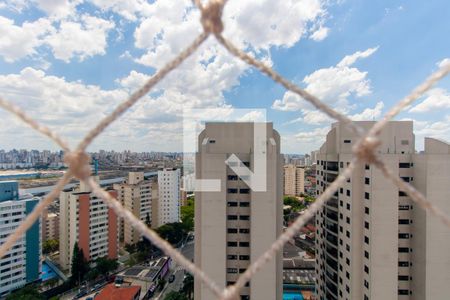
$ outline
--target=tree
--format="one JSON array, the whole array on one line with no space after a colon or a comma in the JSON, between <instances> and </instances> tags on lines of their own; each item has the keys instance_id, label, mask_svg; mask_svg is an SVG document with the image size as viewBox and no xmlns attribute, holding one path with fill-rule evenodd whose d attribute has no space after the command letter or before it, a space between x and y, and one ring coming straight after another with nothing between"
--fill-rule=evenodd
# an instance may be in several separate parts
<instances>
[{"instance_id":1,"label":"tree","mask_svg":"<svg viewBox=\"0 0 450 300\"><path fill-rule=\"evenodd\" d=\"M163 278L161 278L158 282L158 286L159 290L162 290L166 284L166 280Z\"/></svg>"},{"instance_id":2,"label":"tree","mask_svg":"<svg viewBox=\"0 0 450 300\"><path fill-rule=\"evenodd\" d=\"M89 271L89 268L88 263L84 256L83 250L79 248L77 243L75 243L73 251L71 270L71 281L79 284L83 279L85 274Z\"/></svg>"},{"instance_id":3,"label":"tree","mask_svg":"<svg viewBox=\"0 0 450 300\"><path fill-rule=\"evenodd\" d=\"M59 248L59 241L55 239L51 239L44 242L42 247L43 249L43 253L46 254L52 253L58 250Z\"/></svg>"},{"instance_id":4,"label":"tree","mask_svg":"<svg viewBox=\"0 0 450 300\"><path fill-rule=\"evenodd\" d=\"M182 241L186 234L186 231L183 224L181 223L175 222L177 223L169 223L161 226L155 230L159 235L170 243L174 245L177 244Z\"/></svg>"},{"instance_id":5,"label":"tree","mask_svg":"<svg viewBox=\"0 0 450 300\"><path fill-rule=\"evenodd\" d=\"M164 300L188 300L188 298L186 298L186 296L179 292L171 291L164 297Z\"/></svg>"},{"instance_id":6,"label":"tree","mask_svg":"<svg viewBox=\"0 0 450 300\"><path fill-rule=\"evenodd\" d=\"M283 200L284 205L288 205L292 207L292 211L295 212L305 208L304 204L301 202L295 197L289 196L285 196Z\"/></svg>"},{"instance_id":7,"label":"tree","mask_svg":"<svg viewBox=\"0 0 450 300\"><path fill-rule=\"evenodd\" d=\"M189 300L191 300L193 295L194 289L194 279L192 275L191 274L187 274L183 281L183 286L182 290Z\"/></svg>"},{"instance_id":8,"label":"tree","mask_svg":"<svg viewBox=\"0 0 450 300\"><path fill-rule=\"evenodd\" d=\"M187 205L181 207L181 220L185 230L188 232L193 230L194 228L194 224L195 204L194 199L188 199L187 201Z\"/></svg>"},{"instance_id":9,"label":"tree","mask_svg":"<svg viewBox=\"0 0 450 300\"><path fill-rule=\"evenodd\" d=\"M33 285L27 285L18 290L15 291L6 297L6 300L45 300L45 297L38 292L37 288Z\"/></svg>"},{"instance_id":10,"label":"tree","mask_svg":"<svg viewBox=\"0 0 450 300\"><path fill-rule=\"evenodd\" d=\"M108 276L110 272L115 271L118 267L118 263L116 259L110 259L106 256L99 258L95 260L95 265L96 263L95 269L97 270L98 274L102 274L106 277Z\"/></svg>"}]
</instances>

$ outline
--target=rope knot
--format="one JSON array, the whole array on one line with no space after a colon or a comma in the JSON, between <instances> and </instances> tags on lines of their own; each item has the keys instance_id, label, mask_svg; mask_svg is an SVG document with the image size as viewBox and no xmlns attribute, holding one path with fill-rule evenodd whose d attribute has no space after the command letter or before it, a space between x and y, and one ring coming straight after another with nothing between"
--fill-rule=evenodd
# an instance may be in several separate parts
<instances>
[{"instance_id":1,"label":"rope knot","mask_svg":"<svg viewBox=\"0 0 450 300\"><path fill-rule=\"evenodd\" d=\"M64 155L64 162L68 165L70 170L76 178L80 180L84 180L88 178L91 174L91 168L89 165L90 158L89 157L86 153L81 151L76 151L78 152L69 152Z\"/></svg>"},{"instance_id":2,"label":"rope knot","mask_svg":"<svg viewBox=\"0 0 450 300\"><path fill-rule=\"evenodd\" d=\"M201 15L201 23L206 33L212 33L216 35L221 34L224 28L221 18L224 5L223 0L211 0L205 7L201 9L202 14Z\"/></svg>"},{"instance_id":3,"label":"rope knot","mask_svg":"<svg viewBox=\"0 0 450 300\"><path fill-rule=\"evenodd\" d=\"M224 289L221 299L228 300L234 300L238 299L237 292L238 294L238 291L234 285L231 285Z\"/></svg>"},{"instance_id":4,"label":"rope knot","mask_svg":"<svg viewBox=\"0 0 450 300\"><path fill-rule=\"evenodd\" d=\"M356 156L362 160L367 162L369 163L373 163L377 161L374 151L381 143L381 142L377 137L371 136L367 136L359 141L358 143L353 146L353 151Z\"/></svg>"}]
</instances>

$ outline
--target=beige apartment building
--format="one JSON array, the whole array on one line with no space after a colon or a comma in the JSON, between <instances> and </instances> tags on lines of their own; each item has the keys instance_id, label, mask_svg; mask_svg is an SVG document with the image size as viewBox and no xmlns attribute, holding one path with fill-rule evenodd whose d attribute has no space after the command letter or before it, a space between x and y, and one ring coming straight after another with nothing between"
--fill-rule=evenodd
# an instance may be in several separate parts
<instances>
[{"instance_id":1,"label":"beige apartment building","mask_svg":"<svg viewBox=\"0 0 450 300\"><path fill-rule=\"evenodd\" d=\"M304 168L298 165L289 164L284 166L284 195L294 196L298 196L304 193L304 186L305 172Z\"/></svg>"},{"instance_id":2,"label":"beige apartment building","mask_svg":"<svg viewBox=\"0 0 450 300\"><path fill-rule=\"evenodd\" d=\"M114 188L117 192L118 199L125 208L130 211L141 220L145 222L149 219L151 226L154 226L152 219L153 206L157 204L158 191L157 182L150 180L145 180L144 176L144 172L129 172L128 177L123 183L118 184L114 184ZM141 234L127 222L120 218L119 223L119 239L125 243L123 244L135 244L140 240Z\"/></svg>"},{"instance_id":3,"label":"beige apartment building","mask_svg":"<svg viewBox=\"0 0 450 300\"><path fill-rule=\"evenodd\" d=\"M198 152L196 156L196 179L209 179L220 180L219 191L196 191L195 222L195 263L222 287L235 283L240 274L269 247L282 232L282 158L280 154L280 136L273 128L272 123L205 123L205 128L200 134L198 140ZM262 268L241 291L241 299L274 300L282 300L282 258L280 253ZM241 167L246 166L255 171L255 156L265 154L266 169L265 173L266 187L263 191L253 191L225 162L233 153L239 158ZM195 279L195 300L214 299L213 293L199 280ZM266 129L266 136L254 138L254 128L255 124ZM262 153L256 150L254 139L261 145Z\"/></svg>"},{"instance_id":4,"label":"beige apartment building","mask_svg":"<svg viewBox=\"0 0 450 300\"><path fill-rule=\"evenodd\" d=\"M402 299L446 299L450 292L450 231L436 219L432 217L411 201L405 192L400 190L392 183L375 167L359 163L351 177L327 203L323 209L316 215L317 232L316 241L317 262L316 267L316 291L319 299L383 299L387 300ZM450 215L450 148L448 144L429 138L425 139L425 152L419 154L415 153L415 140L412 121L392 121L384 128L380 136L382 143L378 150L378 154L399 177L415 186L431 201ZM342 123L334 123L317 157L317 193L320 194L352 160L352 147L358 138ZM375 123L368 121L356 122L365 129L369 129Z\"/></svg>"},{"instance_id":5,"label":"beige apartment building","mask_svg":"<svg viewBox=\"0 0 450 300\"><path fill-rule=\"evenodd\" d=\"M47 209L46 208L42 214L42 224L41 228L42 240L43 242L54 239L59 240L59 215L55 213L49 213Z\"/></svg>"}]
</instances>

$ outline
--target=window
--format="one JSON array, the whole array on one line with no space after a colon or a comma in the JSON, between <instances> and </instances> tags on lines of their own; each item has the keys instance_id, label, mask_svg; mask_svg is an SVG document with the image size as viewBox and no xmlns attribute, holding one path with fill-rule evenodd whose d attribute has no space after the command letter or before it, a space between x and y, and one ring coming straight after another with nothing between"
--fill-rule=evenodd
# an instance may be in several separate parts
<instances>
[{"instance_id":1,"label":"window","mask_svg":"<svg viewBox=\"0 0 450 300\"><path fill-rule=\"evenodd\" d=\"M402 191L399 191L398 194L400 197L404 197L408 195L404 192Z\"/></svg>"},{"instance_id":2,"label":"window","mask_svg":"<svg viewBox=\"0 0 450 300\"><path fill-rule=\"evenodd\" d=\"M399 205L399 210L409 210L409 205Z\"/></svg>"},{"instance_id":3,"label":"window","mask_svg":"<svg viewBox=\"0 0 450 300\"><path fill-rule=\"evenodd\" d=\"M370 178L365 177L365 184L368 185L370 184Z\"/></svg>"},{"instance_id":4,"label":"window","mask_svg":"<svg viewBox=\"0 0 450 300\"><path fill-rule=\"evenodd\" d=\"M350 210L350 204L348 202L346 205L347 210Z\"/></svg>"},{"instance_id":5,"label":"window","mask_svg":"<svg viewBox=\"0 0 450 300\"><path fill-rule=\"evenodd\" d=\"M242 228L240 230L239 228L239 233L243 233L246 234L250 233L250 229Z\"/></svg>"},{"instance_id":6,"label":"window","mask_svg":"<svg viewBox=\"0 0 450 300\"><path fill-rule=\"evenodd\" d=\"M340 188L340 193L343 194L343 188Z\"/></svg>"},{"instance_id":7,"label":"window","mask_svg":"<svg viewBox=\"0 0 450 300\"><path fill-rule=\"evenodd\" d=\"M350 266L350 262L349 258L346 258L346 263L349 267Z\"/></svg>"},{"instance_id":8,"label":"window","mask_svg":"<svg viewBox=\"0 0 450 300\"><path fill-rule=\"evenodd\" d=\"M238 176L236 175L228 175L228 180L234 180L232 181L238 180Z\"/></svg>"},{"instance_id":9,"label":"window","mask_svg":"<svg viewBox=\"0 0 450 300\"><path fill-rule=\"evenodd\" d=\"M367 207L365 207L365 214L369 215L369 208Z\"/></svg>"},{"instance_id":10,"label":"window","mask_svg":"<svg viewBox=\"0 0 450 300\"><path fill-rule=\"evenodd\" d=\"M240 215L239 218L241 220L248 220L246 221L250 220L250 216L248 215Z\"/></svg>"},{"instance_id":11,"label":"window","mask_svg":"<svg viewBox=\"0 0 450 300\"><path fill-rule=\"evenodd\" d=\"M228 191L228 193L232 194L236 194L238 190L235 188L229 188Z\"/></svg>"},{"instance_id":12,"label":"window","mask_svg":"<svg viewBox=\"0 0 450 300\"><path fill-rule=\"evenodd\" d=\"M348 217L346 217L346 220L347 224L350 224L350 218Z\"/></svg>"},{"instance_id":13,"label":"window","mask_svg":"<svg viewBox=\"0 0 450 300\"><path fill-rule=\"evenodd\" d=\"M409 291L407 290L402 289L400 290L399 288L398 293L398 295L409 295Z\"/></svg>"},{"instance_id":14,"label":"window","mask_svg":"<svg viewBox=\"0 0 450 300\"><path fill-rule=\"evenodd\" d=\"M349 239L350 237L350 232L348 231L346 231L346 235Z\"/></svg>"},{"instance_id":15,"label":"window","mask_svg":"<svg viewBox=\"0 0 450 300\"><path fill-rule=\"evenodd\" d=\"M410 163L399 163L399 168L410 168Z\"/></svg>"},{"instance_id":16,"label":"window","mask_svg":"<svg viewBox=\"0 0 450 300\"><path fill-rule=\"evenodd\" d=\"M398 250L399 253L408 253L409 252L409 248L405 247L399 247Z\"/></svg>"},{"instance_id":17,"label":"window","mask_svg":"<svg viewBox=\"0 0 450 300\"><path fill-rule=\"evenodd\" d=\"M228 215L227 218L229 220L237 220L238 218L238 216L236 215Z\"/></svg>"},{"instance_id":18,"label":"window","mask_svg":"<svg viewBox=\"0 0 450 300\"><path fill-rule=\"evenodd\" d=\"M410 224L410 223L409 219L399 219L399 224L405 225Z\"/></svg>"},{"instance_id":19,"label":"window","mask_svg":"<svg viewBox=\"0 0 450 300\"><path fill-rule=\"evenodd\" d=\"M227 268L227 273L232 274L237 274L238 273L238 269L236 268Z\"/></svg>"},{"instance_id":20,"label":"window","mask_svg":"<svg viewBox=\"0 0 450 300\"><path fill-rule=\"evenodd\" d=\"M350 251L350 245L346 244L346 250L349 251Z\"/></svg>"},{"instance_id":21,"label":"window","mask_svg":"<svg viewBox=\"0 0 450 300\"><path fill-rule=\"evenodd\" d=\"M237 255L227 255L227 260L237 260Z\"/></svg>"},{"instance_id":22,"label":"window","mask_svg":"<svg viewBox=\"0 0 450 300\"><path fill-rule=\"evenodd\" d=\"M364 279L364 285L368 290L369 288L369 282L368 281Z\"/></svg>"},{"instance_id":23,"label":"window","mask_svg":"<svg viewBox=\"0 0 450 300\"><path fill-rule=\"evenodd\" d=\"M346 190L346 195L349 196L350 196L350 190Z\"/></svg>"},{"instance_id":24,"label":"window","mask_svg":"<svg viewBox=\"0 0 450 300\"><path fill-rule=\"evenodd\" d=\"M364 300L369 300L369 297L366 295L364 295Z\"/></svg>"},{"instance_id":25,"label":"window","mask_svg":"<svg viewBox=\"0 0 450 300\"><path fill-rule=\"evenodd\" d=\"M399 233L398 237L400 238L398 239L409 239L409 237L410 237L408 233Z\"/></svg>"},{"instance_id":26,"label":"window","mask_svg":"<svg viewBox=\"0 0 450 300\"><path fill-rule=\"evenodd\" d=\"M250 167L250 162L243 162L242 164L243 166Z\"/></svg>"},{"instance_id":27,"label":"window","mask_svg":"<svg viewBox=\"0 0 450 300\"><path fill-rule=\"evenodd\" d=\"M402 180L406 182L410 182L410 178L408 177L401 177Z\"/></svg>"},{"instance_id":28,"label":"window","mask_svg":"<svg viewBox=\"0 0 450 300\"><path fill-rule=\"evenodd\" d=\"M250 202L240 202L239 205L241 207L249 207L250 206Z\"/></svg>"},{"instance_id":29,"label":"window","mask_svg":"<svg viewBox=\"0 0 450 300\"><path fill-rule=\"evenodd\" d=\"M409 140L401 140L401 145L409 145Z\"/></svg>"},{"instance_id":30,"label":"window","mask_svg":"<svg viewBox=\"0 0 450 300\"><path fill-rule=\"evenodd\" d=\"M250 190L251 189L240 189L240 194L249 194Z\"/></svg>"},{"instance_id":31,"label":"window","mask_svg":"<svg viewBox=\"0 0 450 300\"><path fill-rule=\"evenodd\" d=\"M399 261L398 264L399 267L408 267L409 266L409 262L405 261Z\"/></svg>"},{"instance_id":32,"label":"window","mask_svg":"<svg viewBox=\"0 0 450 300\"><path fill-rule=\"evenodd\" d=\"M365 192L365 199L370 200L370 194L367 192Z\"/></svg>"},{"instance_id":33,"label":"window","mask_svg":"<svg viewBox=\"0 0 450 300\"><path fill-rule=\"evenodd\" d=\"M343 201L341 199L340 201L340 205L342 208L343 204Z\"/></svg>"},{"instance_id":34,"label":"window","mask_svg":"<svg viewBox=\"0 0 450 300\"><path fill-rule=\"evenodd\" d=\"M237 207L237 204L239 203L235 202L229 202L227 203L228 207Z\"/></svg>"},{"instance_id":35,"label":"window","mask_svg":"<svg viewBox=\"0 0 450 300\"><path fill-rule=\"evenodd\" d=\"M369 244L369 238L366 236L364 236L364 242L367 244Z\"/></svg>"},{"instance_id":36,"label":"window","mask_svg":"<svg viewBox=\"0 0 450 300\"><path fill-rule=\"evenodd\" d=\"M364 251L364 254L365 258L369 259L369 255L368 251Z\"/></svg>"},{"instance_id":37,"label":"window","mask_svg":"<svg viewBox=\"0 0 450 300\"><path fill-rule=\"evenodd\" d=\"M240 255L239 258L239 260L250 260L250 256L248 255Z\"/></svg>"},{"instance_id":38,"label":"window","mask_svg":"<svg viewBox=\"0 0 450 300\"><path fill-rule=\"evenodd\" d=\"M364 227L367 229L369 229L369 222L365 221L364 223Z\"/></svg>"},{"instance_id":39,"label":"window","mask_svg":"<svg viewBox=\"0 0 450 300\"><path fill-rule=\"evenodd\" d=\"M227 231L227 233L231 233L231 234L239 232L238 231L238 229L236 228L228 228Z\"/></svg>"},{"instance_id":40,"label":"window","mask_svg":"<svg viewBox=\"0 0 450 300\"><path fill-rule=\"evenodd\" d=\"M368 274L369 274L369 269L365 264L364 266L364 272Z\"/></svg>"},{"instance_id":41,"label":"window","mask_svg":"<svg viewBox=\"0 0 450 300\"><path fill-rule=\"evenodd\" d=\"M409 280L409 276L405 275L398 275L398 280L401 281L408 281Z\"/></svg>"},{"instance_id":42,"label":"window","mask_svg":"<svg viewBox=\"0 0 450 300\"><path fill-rule=\"evenodd\" d=\"M339 226L339 229L342 234L343 232L343 227L341 226Z\"/></svg>"},{"instance_id":43,"label":"window","mask_svg":"<svg viewBox=\"0 0 450 300\"><path fill-rule=\"evenodd\" d=\"M365 170L370 170L370 165L366 164L365 166Z\"/></svg>"},{"instance_id":44,"label":"window","mask_svg":"<svg viewBox=\"0 0 450 300\"><path fill-rule=\"evenodd\" d=\"M347 143L351 143L351 140L344 140L344 143L349 144Z\"/></svg>"},{"instance_id":45,"label":"window","mask_svg":"<svg viewBox=\"0 0 450 300\"><path fill-rule=\"evenodd\" d=\"M249 242L239 242L239 246L242 247L249 247Z\"/></svg>"},{"instance_id":46,"label":"window","mask_svg":"<svg viewBox=\"0 0 450 300\"><path fill-rule=\"evenodd\" d=\"M230 247L237 247L238 243L236 242L227 242L227 246Z\"/></svg>"}]
</instances>

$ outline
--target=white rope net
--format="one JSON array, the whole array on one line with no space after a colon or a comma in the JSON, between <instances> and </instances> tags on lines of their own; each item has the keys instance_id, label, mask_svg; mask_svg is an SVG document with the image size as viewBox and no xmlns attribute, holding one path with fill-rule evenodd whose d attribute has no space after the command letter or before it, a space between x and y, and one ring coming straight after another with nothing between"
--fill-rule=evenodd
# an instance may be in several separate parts
<instances>
[{"instance_id":1,"label":"white rope net","mask_svg":"<svg viewBox=\"0 0 450 300\"><path fill-rule=\"evenodd\" d=\"M380 144L378 137L383 127L406 107L421 96L450 72L450 63L446 64L415 88L411 93L401 100L378 122L367 132L352 122L349 118L326 105L318 98L284 78L269 67L236 47L228 40L222 36L223 24L221 19L226 0L211 0L205 4L198 0L193 1L201 13L200 21L203 27L203 32L185 49L174 59L170 61L158 71L141 87L89 132L73 151L62 138L45 126L35 121L19 108L8 101L0 98L0 107L15 115L34 129L45 135L59 145L65 151L65 162L70 167L54 188L34 209L0 247L0 259L4 255L38 218L45 209L59 194L67 183L74 177L87 184L96 196L103 199L106 204L120 217L131 224L138 231L166 254L204 283L215 295L219 299L234 299L239 295L239 291L263 265L272 259L277 252L281 250L286 242L293 238L306 223L311 218L322 208L327 201L351 175L356 163L372 164L376 167L400 189L406 192L420 207L428 212L450 228L450 218L430 202L417 190L411 185L400 179L377 155L375 150ZM100 187L90 175L89 157L85 150L100 133L145 95L170 72L179 66L182 62L196 51L210 36L216 39L222 46L239 59L256 68L290 91L298 95L331 117L347 125L360 138L353 148L354 159L325 190L303 215L299 216L272 245L269 249L253 262L234 284L222 289L199 268L178 251L124 207L108 193Z\"/></svg>"}]
</instances>

